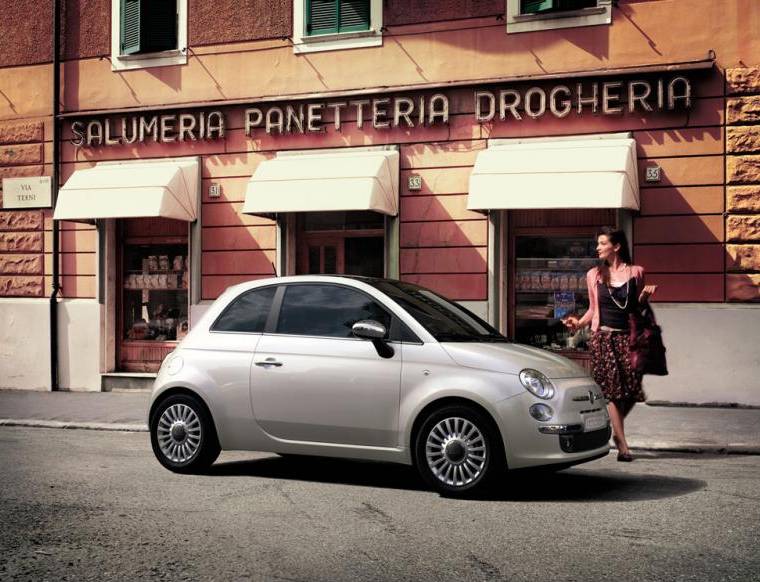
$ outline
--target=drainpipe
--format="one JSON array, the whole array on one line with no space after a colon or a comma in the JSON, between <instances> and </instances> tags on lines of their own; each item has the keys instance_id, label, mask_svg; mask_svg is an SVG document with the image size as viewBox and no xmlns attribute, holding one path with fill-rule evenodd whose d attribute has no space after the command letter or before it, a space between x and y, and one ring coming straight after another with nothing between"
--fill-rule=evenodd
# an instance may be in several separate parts
<instances>
[{"instance_id":1,"label":"drainpipe","mask_svg":"<svg viewBox=\"0 0 760 582\"><path fill-rule=\"evenodd\" d=\"M53 156L51 206L54 211L56 205L59 185L60 148L60 123L58 117L60 110L59 102L60 96L60 42L61 0L53 0L53 94L52 101L53 123ZM52 220L52 285L50 299L50 351L51 391L59 391L58 344L58 336L57 300L60 291L59 278L59 226L57 221Z\"/></svg>"}]
</instances>

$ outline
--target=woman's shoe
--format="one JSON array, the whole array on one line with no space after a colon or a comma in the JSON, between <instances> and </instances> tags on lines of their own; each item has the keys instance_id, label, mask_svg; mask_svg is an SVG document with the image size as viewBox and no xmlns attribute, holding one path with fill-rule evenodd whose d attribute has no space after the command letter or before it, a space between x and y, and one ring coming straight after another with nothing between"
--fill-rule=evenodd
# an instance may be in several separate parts
<instances>
[{"instance_id":1,"label":"woman's shoe","mask_svg":"<svg viewBox=\"0 0 760 582\"><path fill-rule=\"evenodd\" d=\"M629 452L625 452L627 453L618 453L617 457L617 461L620 462L632 462L634 459L631 453Z\"/></svg>"}]
</instances>

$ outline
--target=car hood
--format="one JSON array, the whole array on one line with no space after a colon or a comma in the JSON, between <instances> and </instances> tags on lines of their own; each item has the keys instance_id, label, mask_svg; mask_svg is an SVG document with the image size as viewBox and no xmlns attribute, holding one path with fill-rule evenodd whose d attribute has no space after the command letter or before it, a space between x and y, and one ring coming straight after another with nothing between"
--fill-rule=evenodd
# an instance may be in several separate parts
<instances>
[{"instance_id":1,"label":"car hood","mask_svg":"<svg viewBox=\"0 0 760 582\"><path fill-rule=\"evenodd\" d=\"M519 344L509 343L474 343L446 342L440 344L443 348L458 365L483 370L511 374L517 374L525 368L534 369L553 379L585 377L589 375L585 369L564 357L545 350Z\"/></svg>"}]
</instances>

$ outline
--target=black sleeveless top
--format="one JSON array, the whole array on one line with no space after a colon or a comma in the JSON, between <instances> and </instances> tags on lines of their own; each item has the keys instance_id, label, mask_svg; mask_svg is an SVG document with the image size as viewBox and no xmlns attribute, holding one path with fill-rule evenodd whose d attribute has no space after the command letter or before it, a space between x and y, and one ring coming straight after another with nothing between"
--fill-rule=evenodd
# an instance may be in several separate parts
<instances>
[{"instance_id":1,"label":"black sleeveless top","mask_svg":"<svg viewBox=\"0 0 760 582\"><path fill-rule=\"evenodd\" d=\"M616 329L627 330L629 327L629 314L636 310L638 303L638 296L636 279L632 276L627 283L619 287L608 286L601 282L597 282L597 287L599 307L600 326L605 326Z\"/></svg>"}]
</instances>

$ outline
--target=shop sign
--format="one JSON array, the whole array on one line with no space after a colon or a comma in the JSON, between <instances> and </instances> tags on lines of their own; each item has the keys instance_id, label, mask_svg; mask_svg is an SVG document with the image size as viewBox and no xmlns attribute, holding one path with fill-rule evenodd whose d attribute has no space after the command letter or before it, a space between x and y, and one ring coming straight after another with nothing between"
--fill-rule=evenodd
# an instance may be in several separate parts
<instances>
[{"instance_id":1,"label":"shop sign","mask_svg":"<svg viewBox=\"0 0 760 582\"><path fill-rule=\"evenodd\" d=\"M41 177L4 178L2 183L3 185L3 209L9 209L48 208L52 207L52 182L49 176Z\"/></svg>"},{"instance_id":2,"label":"shop sign","mask_svg":"<svg viewBox=\"0 0 760 582\"><path fill-rule=\"evenodd\" d=\"M679 76L652 81L640 80L593 82L529 87L525 89L475 90L473 96L474 121L483 124L497 119L509 122L540 118L549 115L561 119L572 114L618 115L687 109L692 105L692 88L688 77ZM442 92L430 95L410 96L383 96L374 98L296 103L256 105L244 109L244 131L248 138L259 132L274 135L323 133L329 124L338 132L346 119L355 119L358 130L370 125L375 131L390 128L412 128L449 123L449 97ZM113 119L72 122L73 145L80 147L107 146L149 142L166 143L221 139L225 138L225 118L223 112L218 111L154 115L136 115Z\"/></svg>"}]
</instances>

